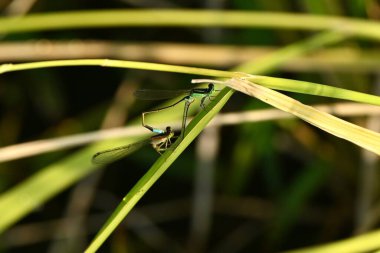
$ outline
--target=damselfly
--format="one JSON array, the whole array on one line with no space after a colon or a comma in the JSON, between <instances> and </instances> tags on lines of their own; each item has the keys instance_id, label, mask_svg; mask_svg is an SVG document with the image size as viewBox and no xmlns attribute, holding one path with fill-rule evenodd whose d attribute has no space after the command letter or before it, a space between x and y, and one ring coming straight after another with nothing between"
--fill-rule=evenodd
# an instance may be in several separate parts
<instances>
[{"instance_id":1,"label":"damselfly","mask_svg":"<svg viewBox=\"0 0 380 253\"><path fill-rule=\"evenodd\" d=\"M145 145L150 143L155 150L160 154L161 154L172 145L172 139L175 138L172 129L168 126L165 131L161 130L163 132L159 134L152 136L148 139L143 140L138 142L123 146L121 146L101 151L93 155L92 159L92 163L97 164L107 164L121 159Z\"/></svg>"},{"instance_id":2,"label":"damselfly","mask_svg":"<svg viewBox=\"0 0 380 253\"><path fill-rule=\"evenodd\" d=\"M207 98L211 101L212 93L216 91L213 83L209 83L208 88L195 88L187 90L157 90L143 89L137 90L134 94L136 98L143 100L158 100L171 98L176 96L185 95L180 100L171 105L150 111L142 113L142 125L146 128L153 132L159 133L163 130L157 129L146 124L145 123L145 115L151 113L158 112L175 106L181 102L185 101L182 124L181 136L184 136L184 132L186 127L186 123L187 119L189 106L194 102L196 98L201 98L200 105L204 110L205 106L205 101Z\"/></svg>"}]
</instances>

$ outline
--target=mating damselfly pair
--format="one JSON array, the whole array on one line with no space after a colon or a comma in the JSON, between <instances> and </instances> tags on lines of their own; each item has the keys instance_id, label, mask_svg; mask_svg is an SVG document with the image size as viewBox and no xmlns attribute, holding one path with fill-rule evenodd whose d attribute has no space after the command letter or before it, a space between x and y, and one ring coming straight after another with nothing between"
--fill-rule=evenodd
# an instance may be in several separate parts
<instances>
[{"instance_id":1,"label":"mating damselfly pair","mask_svg":"<svg viewBox=\"0 0 380 253\"><path fill-rule=\"evenodd\" d=\"M120 159L141 147L150 143L155 150L160 154L170 147L174 139L178 138L170 126L169 126L164 130L150 126L145 123L145 118L146 114L158 112L171 108L182 102L185 102L183 114L180 138L184 137L189 107L197 98L200 99L200 107L204 110L206 99L211 100L213 93L216 91L213 83L209 83L207 88L196 88L185 90L159 90L143 89L137 90L134 94L136 98L143 100L160 100L172 98L178 96L183 96L180 100L168 106L142 113L142 125L152 132L157 134L148 139L127 145L109 149L96 153L92 158L92 162L96 164L106 164Z\"/></svg>"}]
</instances>

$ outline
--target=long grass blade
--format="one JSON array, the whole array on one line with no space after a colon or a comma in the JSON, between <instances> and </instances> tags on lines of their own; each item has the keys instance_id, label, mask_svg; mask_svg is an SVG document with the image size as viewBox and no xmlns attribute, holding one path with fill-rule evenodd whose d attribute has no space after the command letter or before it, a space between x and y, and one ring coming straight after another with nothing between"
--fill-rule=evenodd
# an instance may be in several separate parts
<instances>
[{"instance_id":1,"label":"long grass blade","mask_svg":"<svg viewBox=\"0 0 380 253\"><path fill-rule=\"evenodd\" d=\"M305 105L285 95L278 92L242 79L234 78L227 81L226 84L230 87L246 94L257 98L277 108L290 113L331 134L349 141L361 147L380 155L380 134L358 126L333 116L327 113L322 112L310 106Z\"/></svg>"},{"instance_id":2,"label":"long grass blade","mask_svg":"<svg viewBox=\"0 0 380 253\"><path fill-rule=\"evenodd\" d=\"M266 87L282 90L320 96L324 96L349 100L357 102L368 103L376 105L380 105L380 97L373 95L330 86L307 82L263 76L255 75L254 76L236 72L215 70L211 69L200 68L163 64L143 62L125 61L101 59L84 59L80 60L69 60L49 61L29 63L13 64L6 64L0 65L0 74L4 73L29 69L34 69L50 67L67 66L98 66L109 67L126 68L151 70L193 74L200 75L229 78L238 77L244 77ZM271 64L278 64L278 62L274 62Z\"/></svg>"},{"instance_id":3,"label":"long grass blade","mask_svg":"<svg viewBox=\"0 0 380 253\"><path fill-rule=\"evenodd\" d=\"M282 253L334 253L341 252L348 253L371 252L378 252L380 245L380 230L377 230L370 232L350 238L322 245L293 250L287 251Z\"/></svg>"},{"instance_id":4,"label":"long grass blade","mask_svg":"<svg viewBox=\"0 0 380 253\"><path fill-rule=\"evenodd\" d=\"M192 27L209 27L213 26L224 27L259 27L291 29L299 29L313 31L329 30L344 34L349 34L379 40L380 38L380 24L376 22L364 20L334 16L323 16L302 14L246 11L190 10L159 9L145 9L140 10L118 10L84 11L49 13L28 15L22 18L18 17L4 18L0 19L0 33L8 33L70 29L79 28L88 28L132 26L172 26L183 27L187 26Z\"/></svg>"}]
</instances>

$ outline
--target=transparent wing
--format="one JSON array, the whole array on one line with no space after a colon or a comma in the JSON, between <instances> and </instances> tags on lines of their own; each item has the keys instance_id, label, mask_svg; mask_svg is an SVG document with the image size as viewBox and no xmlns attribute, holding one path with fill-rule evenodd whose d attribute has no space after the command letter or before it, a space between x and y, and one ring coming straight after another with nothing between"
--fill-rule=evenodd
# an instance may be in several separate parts
<instances>
[{"instance_id":1,"label":"transparent wing","mask_svg":"<svg viewBox=\"0 0 380 253\"><path fill-rule=\"evenodd\" d=\"M92 159L92 163L95 164L107 164L121 159L145 145L149 144L150 143L150 139L146 139L138 142L123 146L121 146L99 152L93 155Z\"/></svg>"},{"instance_id":2,"label":"transparent wing","mask_svg":"<svg viewBox=\"0 0 380 253\"><path fill-rule=\"evenodd\" d=\"M144 89L140 89L136 91L135 90L134 95L135 97L141 100L160 100L172 98L182 95L186 95L190 94L191 90L158 90Z\"/></svg>"}]
</instances>

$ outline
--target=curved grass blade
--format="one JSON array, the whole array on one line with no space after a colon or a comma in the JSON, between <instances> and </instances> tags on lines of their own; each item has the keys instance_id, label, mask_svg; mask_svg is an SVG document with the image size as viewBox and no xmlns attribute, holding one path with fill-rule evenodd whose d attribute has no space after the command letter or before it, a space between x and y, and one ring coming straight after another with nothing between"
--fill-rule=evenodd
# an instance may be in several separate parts
<instances>
[{"instance_id":1,"label":"curved grass blade","mask_svg":"<svg viewBox=\"0 0 380 253\"><path fill-rule=\"evenodd\" d=\"M371 39L380 40L380 25L378 22L351 18L346 18L339 16L323 16L292 13L276 13L272 12L203 10L146 9L144 10L106 10L62 12L50 13L39 13L23 16L25 17L9 17L0 19L0 34L8 33L56 30L68 29L109 27L132 26L141 26L145 27L149 26L206 27L214 26L223 27L258 27L292 29L298 29L312 31L319 31L332 30L337 33L350 34Z\"/></svg>"},{"instance_id":2,"label":"curved grass blade","mask_svg":"<svg viewBox=\"0 0 380 253\"><path fill-rule=\"evenodd\" d=\"M319 245L310 247L287 251L282 253L332 253L341 252L348 253L371 252L379 252L378 250L380 247L380 230L378 229L370 232L345 239L334 242L328 243L323 245Z\"/></svg>"},{"instance_id":3,"label":"curved grass blade","mask_svg":"<svg viewBox=\"0 0 380 253\"><path fill-rule=\"evenodd\" d=\"M81 60L68 60L48 61L28 63L12 64L6 64L0 65L0 74L8 72L48 67L69 66L92 66L115 67L121 68L144 69L182 73L219 77L223 78L246 77L250 80L256 82L261 85L269 88L320 96L344 99L357 102L374 104L375 105L380 105L380 97L373 95L335 87L313 83L284 79L256 75L247 77L244 73L239 75L239 73L233 72L191 67L152 63L114 60L100 59L85 59Z\"/></svg>"},{"instance_id":4,"label":"curved grass blade","mask_svg":"<svg viewBox=\"0 0 380 253\"><path fill-rule=\"evenodd\" d=\"M361 147L380 155L380 134L353 124L333 116L330 114L322 112L310 106L305 105L296 100L289 97L283 94L240 78L234 78L227 81L226 83L229 87L256 98L277 108L290 113L311 124L331 134L351 142Z\"/></svg>"}]
</instances>

